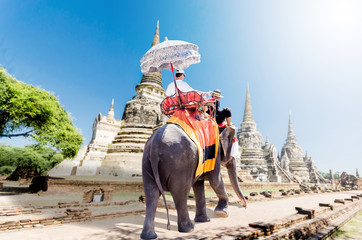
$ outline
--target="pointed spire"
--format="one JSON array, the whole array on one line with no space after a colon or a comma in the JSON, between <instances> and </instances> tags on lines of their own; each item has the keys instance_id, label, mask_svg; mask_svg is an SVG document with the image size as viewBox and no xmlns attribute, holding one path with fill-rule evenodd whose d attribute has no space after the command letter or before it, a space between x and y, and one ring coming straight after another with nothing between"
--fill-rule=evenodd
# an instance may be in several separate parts
<instances>
[{"instance_id":1,"label":"pointed spire","mask_svg":"<svg viewBox=\"0 0 362 240\"><path fill-rule=\"evenodd\" d=\"M158 84L162 89L162 76L160 72L156 72L152 73L146 74L142 76L141 83L146 83L151 82L149 83L154 83ZM159 21L157 21L157 25L156 29L152 43L151 47L152 47L160 43L159 34Z\"/></svg>"},{"instance_id":2,"label":"pointed spire","mask_svg":"<svg viewBox=\"0 0 362 240\"><path fill-rule=\"evenodd\" d=\"M271 148L270 147L270 145L268 137L266 137L264 148L267 149Z\"/></svg>"},{"instance_id":3,"label":"pointed spire","mask_svg":"<svg viewBox=\"0 0 362 240\"><path fill-rule=\"evenodd\" d=\"M254 122L252 111L251 101L250 99L249 86L248 84L247 88L245 104L244 114L243 118L243 122Z\"/></svg>"},{"instance_id":4,"label":"pointed spire","mask_svg":"<svg viewBox=\"0 0 362 240\"><path fill-rule=\"evenodd\" d=\"M359 180L360 176L357 168L356 169L356 176Z\"/></svg>"},{"instance_id":5,"label":"pointed spire","mask_svg":"<svg viewBox=\"0 0 362 240\"><path fill-rule=\"evenodd\" d=\"M159 19L157 22L157 25L153 40L151 47L151 48L156 45L160 43L159 34Z\"/></svg>"},{"instance_id":6,"label":"pointed spire","mask_svg":"<svg viewBox=\"0 0 362 240\"><path fill-rule=\"evenodd\" d=\"M107 119L110 120L114 120L114 99L112 99L112 103L108 113L107 115Z\"/></svg>"},{"instance_id":7,"label":"pointed spire","mask_svg":"<svg viewBox=\"0 0 362 240\"><path fill-rule=\"evenodd\" d=\"M289 112L289 118L288 133L287 140L285 141L289 142L292 141L296 141L296 138L294 132L292 121L291 116L291 112Z\"/></svg>"}]
</instances>

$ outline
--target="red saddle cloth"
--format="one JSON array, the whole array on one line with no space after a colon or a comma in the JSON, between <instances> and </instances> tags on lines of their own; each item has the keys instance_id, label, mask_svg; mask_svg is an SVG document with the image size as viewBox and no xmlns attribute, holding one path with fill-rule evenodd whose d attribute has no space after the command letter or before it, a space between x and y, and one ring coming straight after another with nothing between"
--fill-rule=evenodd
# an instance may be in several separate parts
<instances>
[{"instance_id":1,"label":"red saddle cloth","mask_svg":"<svg viewBox=\"0 0 362 240\"><path fill-rule=\"evenodd\" d=\"M162 113L169 116L179 109L190 108L195 108L197 104L201 105L205 103L207 101L206 100L200 93L196 91L184 92L179 91L179 98L176 93L171 96L167 96L162 102L161 105L161 109ZM181 99L181 104L180 102Z\"/></svg>"},{"instance_id":2,"label":"red saddle cloth","mask_svg":"<svg viewBox=\"0 0 362 240\"><path fill-rule=\"evenodd\" d=\"M194 141L198 148L199 158L198 166L196 170L195 177L199 176L204 173L210 171L214 170L218 148L219 142L219 130L217 124L214 119L203 120L199 120L194 117L191 111L184 109L180 109L175 112L167 122L179 125L192 140Z\"/></svg>"}]
</instances>

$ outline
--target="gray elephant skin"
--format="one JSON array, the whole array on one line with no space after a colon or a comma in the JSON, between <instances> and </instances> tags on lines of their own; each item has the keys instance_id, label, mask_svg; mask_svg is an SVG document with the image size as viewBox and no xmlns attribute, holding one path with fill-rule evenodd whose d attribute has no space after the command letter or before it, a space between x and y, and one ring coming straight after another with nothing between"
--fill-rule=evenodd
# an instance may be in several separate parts
<instances>
[{"instance_id":1,"label":"gray elephant skin","mask_svg":"<svg viewBox=\"0 0 362 240\"><path fill-rule=\"evenodd\" d=\"M195 179L195 174L198 161L198 150L196 145L178 125L172 124L166 124L158 130L150 137L145 146L142 164L142 169L143 183L146 200L146 214L143 229L140 237L143 239L156 239L157 235L154 230L154 221L159 198L162 194L166 206L168 221L167 229L170 229L167 205L164 195L164 191L170 192L174 201L177 213L178 232L191 232L194 228L194 224L190 219L187 207L187 200L191 187L193 188L196 205L195 222L207 222L211 220L206 213L206 204L204 188L204 180L206 176L211 186L215 192L219 200L214 212L218 216L223 217L227 217L228 198L224 184L220 172L220 163L224 164L227 168L231 184L235 192L242 202L244 207L246 207L246 201L238 185L235 159L230 155L233 138L235 134L235 129L231 127L227 127L220 135L220 142L214 170L206 173Z\"/></svg>"}]
</instances>

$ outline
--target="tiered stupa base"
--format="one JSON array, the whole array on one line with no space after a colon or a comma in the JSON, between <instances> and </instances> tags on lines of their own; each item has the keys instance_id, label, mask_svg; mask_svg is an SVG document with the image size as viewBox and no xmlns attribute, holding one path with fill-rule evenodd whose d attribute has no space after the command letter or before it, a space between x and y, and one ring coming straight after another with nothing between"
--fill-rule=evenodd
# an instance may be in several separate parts
<instances>
[{"instance_id":1,"label":"tiered stupa base","mask_svg":"<svg viewBox=\"0 0 362 240\"><path fill-rule=\"evenodd\" d=\"M103 160L107 153L107 146L96 145L94 144L89 144L88 147L88 151L86 155L82 161L81 159L79 166L77 166L76 171L76 175L79 176L90 176L95 175L97 174L97 170L101 165L101 161Z\"/></svg>"},{"instance_id":2,"label":"tiered stupa base","mask_svg":"<svg viewBox=\"0 0 362 240\"><path fill-rule=\"evenodd\" d=\"M153 127L151 126L126 125L121 130L117 135L114 140L112 145L108 149L107 154L101 166L97 169L97 174L102 175L107 175L127 177L138 176L142 175L142 161L144 146L148 139L153 133Z\"/></svg>"},{"instance_id":3,"label":"tiered stupa base","mask_svg":"<svg viewBox=\"0 0 362 240\"><path fill-rule=\"evenodd\" d=\"M264 152L263 154L262 149L244 149L241 155L241 157L239 165L241 169L246 169L251 170L251 175L254 179L256 181L268 181L268 170L267 163L264 157Z\"/></svg>"},{"instance_id":4,"label":"tiered stupa base","mask_svg":"<svg viewBox=\"0 0 362 240\"><path fill-rule=\"evenodd\" d=\"M304 162L305 161L290 161L289 166L290 172L298 181L305 182L310 182L309 173L309 171L306 166Z\"/></svg>"}]
</instances>

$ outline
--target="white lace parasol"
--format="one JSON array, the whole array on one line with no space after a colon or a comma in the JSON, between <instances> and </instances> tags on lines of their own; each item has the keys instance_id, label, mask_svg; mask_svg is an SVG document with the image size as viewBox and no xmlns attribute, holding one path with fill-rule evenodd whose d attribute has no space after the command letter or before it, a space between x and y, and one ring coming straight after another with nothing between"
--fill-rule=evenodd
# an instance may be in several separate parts
<instances>
[{"instance_id":1,"label":"white lace parasol","mask_svg":"<svg viewBox=\"0 0 362 240\"><path fill-rule=\"evenodd\" d=\"M143 74L154 72L159 72L163 70L171 70L170 62L172 62L174 68L179 69L184 69L188 68L191 64L195 64L200 62L200 55L198 52L198 46L194 44L183 41L175 40L167 40L153 47L144 55L140 61L141 63L141 70Z\"/></svg>"}]
</instances>

